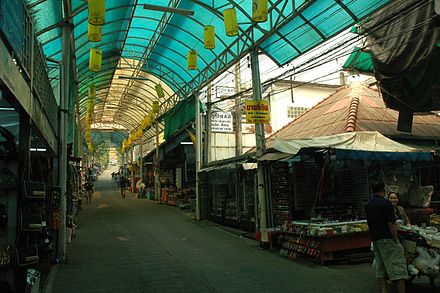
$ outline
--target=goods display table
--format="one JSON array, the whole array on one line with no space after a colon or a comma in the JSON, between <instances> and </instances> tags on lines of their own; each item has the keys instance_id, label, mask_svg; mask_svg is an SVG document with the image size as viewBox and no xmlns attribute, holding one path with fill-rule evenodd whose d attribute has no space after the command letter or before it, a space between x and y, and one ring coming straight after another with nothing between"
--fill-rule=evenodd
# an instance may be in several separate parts
<instances>
[{"instance_id":1,"label":"goods display table","mask_svg":"<svg viewBox=\"0 0 440 293\"><path fill-rule=\"evenodd\" d=\"M426 276L429 278L431 287L434 288L435 284L434 279L440 277L440 233L437 228L433 227L422 228L417 226L412 226L411 228L407 227L400 227L398 230L400 240L404 249L408 267L408 272L410 277L409 282L411 282L417 276Z\"/></svg>"},{"instance_id":2,"label":"goods display table","mask_svg":"<svg viewBox=\"0 0 440 293\"><path fill-rule=\"evenodd\" d=\"M294 260L297 256L304 256L308 258L317 260L323 265L326 261L342 259L346 259L348 255L338 252L346 252L358 249L365 249L370 258L371 254L368 250L370 246L371 240L365 221L353 221L351 222L338 222L322 224L299 222L293 222L287 226L285 230L276 231L278 246L280 249L280 255Z\"/></svg>"}]
</instances>

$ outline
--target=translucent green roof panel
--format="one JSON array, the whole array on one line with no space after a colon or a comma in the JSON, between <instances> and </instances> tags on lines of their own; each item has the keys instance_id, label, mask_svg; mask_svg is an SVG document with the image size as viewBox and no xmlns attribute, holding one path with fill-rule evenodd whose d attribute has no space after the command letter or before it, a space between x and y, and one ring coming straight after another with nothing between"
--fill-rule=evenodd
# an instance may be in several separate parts
<instances>
[{"instance_id":1,"label":"translucent green roof panel","mask_svg":"<svg viewBox=\"0 0 440 293\"><path fill-rule=\"evenodd\" d=\"M261 45L262 50L280 66L292 61L296 57L304 53L351 26L360 19L370 14L389 2L389 0L343 0L339 1L329 0L320 0L318 1L309 1L297 6L296 15L291 21L287 22L281 27L277 33L273 34L265 40Z\"/></svg>"},{"instance_id":2,"label":"translucent green roof panel","mask_svg":"<svg viewBox=\"0 0 440 293\"><path fill-rule=\"evenodd\" d=\"M136 124L151 110L152 101L157 100L153 86L161 82L168 92L167 98L173 97L174 101L184 98L222 72L248 53L251 48L258 47L278 64L283 65L339 33L389 2L389 0L303 0L289 1L269 0L269 9L268 22L256 23L251 20L252 1L216 0L106 0L106 9L105 24L102 29L102 41L95 43L88 42L88 6L85 0L72 0L76 64L81 111L84 116L89 83L95 83L101 103L97 105L98 113L95 123L115 123L118 118L130 131L136 128ZM37 19L44 20L39 25L42 32L39 37L46 56L60 59L62 47L60 27L51 27L62 19L62 1L54 0L46 0L35 6L33 10ZM235 7L239 26L239 35L232 37L226 36L223 17L223 10ZM93 46L103 51L102 71L94 74L88 70L89 51ZM207 24L215 26L216 36L216 48L209 50L203 47L203 28ZM144 9L144 4L171 7L193 11L195 16L186 16L175 13L156 11ZM198 70L187 70L187 54L189 50L198 50ZM152 80L144 82L131 82L118 79L121 74L136 77L147 76ZM39 3L39 0L29 0L30 3ZM115 105L122 109L112 110ZM135 101L143 106L136 105Z\"/></svg>"}]
</instances>

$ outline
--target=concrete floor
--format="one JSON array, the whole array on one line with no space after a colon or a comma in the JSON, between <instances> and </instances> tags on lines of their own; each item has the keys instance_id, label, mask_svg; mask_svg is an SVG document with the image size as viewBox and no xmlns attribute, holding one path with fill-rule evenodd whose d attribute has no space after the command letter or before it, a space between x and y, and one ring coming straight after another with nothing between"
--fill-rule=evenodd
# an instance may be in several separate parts
<instances>
[{"instance_id":1,"label":"concrete floor","mask_svg":"<svg viewBox=\"0 0 440 293\"><path fill-rule=\"evenodd\" d=\"M176 208L158 205L154 202L143 199L137 199L129 193L123 200L106 171L95 185L95 194L91 204L84 204L78 219L79 228L76 237L68 247L68 261L64 264L53 267L50 274L45 292L65 293L74 292L250 292L330 292L335 293L350 292L379 292L370 264L340 265L321 266L300 259L293 261L282 258L273 252L260 249L257 242L224 231L209 221L197 222ZM406 292L428 292L428 279L420 279Z\"/></svg>"}]
</instances>

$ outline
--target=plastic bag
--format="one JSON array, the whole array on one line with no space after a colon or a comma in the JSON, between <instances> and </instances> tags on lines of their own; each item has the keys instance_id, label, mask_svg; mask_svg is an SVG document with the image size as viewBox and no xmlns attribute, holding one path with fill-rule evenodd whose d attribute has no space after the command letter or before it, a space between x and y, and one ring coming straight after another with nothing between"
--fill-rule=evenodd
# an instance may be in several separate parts
<instances>
[{"instance_id":1,"label":"plastic bag","mask_svg":"<svg viewBox=\"0 0 440 293\"><path fill-rule=\"evenodd\" d=\"M431 249L428 249L424 247L417 247L418 257L414 260L414 264L417 269L427 275L434 277L440 275L439 271L440 269L439 267L440 263L440 254L435 251Z\"/></svg>"}]
</instances>

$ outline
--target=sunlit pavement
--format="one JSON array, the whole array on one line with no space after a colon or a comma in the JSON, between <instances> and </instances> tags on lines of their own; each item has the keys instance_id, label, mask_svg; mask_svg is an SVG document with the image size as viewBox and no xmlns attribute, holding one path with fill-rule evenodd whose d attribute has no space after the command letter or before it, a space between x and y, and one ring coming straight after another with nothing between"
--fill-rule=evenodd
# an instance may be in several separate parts
<instances>
[{"instance_id":1,"label":"sunlit pavement","mask_svg":"<svg viewBox=\"0 0 440 293\"><path fill-rule=\"evenodd\" d=\"M257 242L225 232L209 221L197 222L177 209L143 199L138 199L129 192L124 200L110 178L110 172L106 170L95 184L95 193L91 204L84 204L78 219L79 228L76 237L68 247L68 262L53 268L46 286L46 292L73 292L77 293L88 292L330 292L334 293L343 292L379 292L370 264L338 265L322 266L302 260L292 261L279 257L276 253L260 249ZM408 292L428 292L428 279L419 279L420 286L408 288Z\"/></svg>"}]
</instances>

